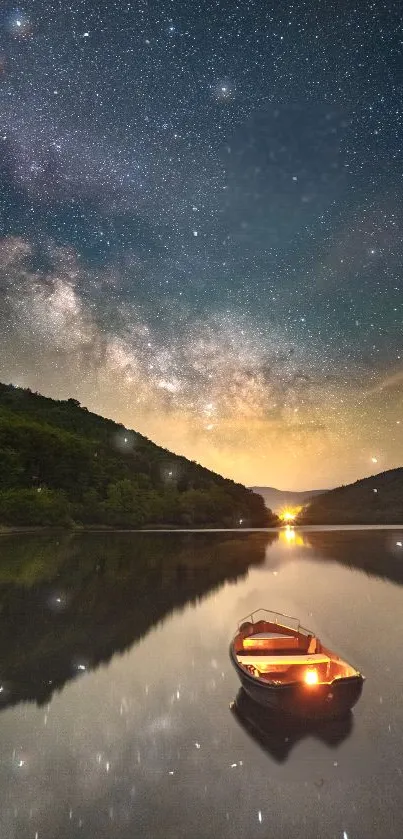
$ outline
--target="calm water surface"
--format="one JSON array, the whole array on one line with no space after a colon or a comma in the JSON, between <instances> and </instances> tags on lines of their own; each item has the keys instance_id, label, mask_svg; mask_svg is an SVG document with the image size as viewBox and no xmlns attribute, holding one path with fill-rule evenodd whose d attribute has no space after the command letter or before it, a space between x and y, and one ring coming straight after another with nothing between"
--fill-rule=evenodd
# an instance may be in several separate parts
<instances>
[{"instance_id":1,"label":"calm water surface","mask_svg":"<svg viewBox=\"0 0 403 839\"><path fill-rule=\"evenodd\" d=\"M57 537L2 537L0 544L0 839L87 839L150 837L160 839L228 839L327 837L338 839L379 839L403 836L403 559L403 531L288 531L275 534L99 534ZM276 723L255 713L239 694L239 683L228 659L228 644L238 619L260 605L296 616L367 676L362 697L351 718L314 729Z\"/></svg>"}]
</instances>

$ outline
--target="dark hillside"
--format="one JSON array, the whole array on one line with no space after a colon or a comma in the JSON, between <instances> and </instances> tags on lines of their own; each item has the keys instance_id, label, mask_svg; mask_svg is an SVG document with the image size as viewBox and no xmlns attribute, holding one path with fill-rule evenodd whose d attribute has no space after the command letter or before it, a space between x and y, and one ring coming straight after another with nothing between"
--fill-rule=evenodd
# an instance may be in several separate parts
<instances>
[{"instance_id":1,"label":"dark hillside","mask_svg":"<svg viewBox=\"0 0 403 839\"><path fill-rule=\"evenodd\" d=\"M310 504L302 511L298 519L298 524L399 524L403 523L403 468L398 468L363 479L351 484L334 489L314 498Z\"/></svg>"},{"instance_id":2,"label":"dark hillside","mask_svg":"<svg viewBox=\"0 0 403 839\"><path fill-rule=\"evenodd\" d=\"M75 400L58 401L9 385L0 384L0 524L20 526L27 525L66 525L75 522L84 524L129 527L152 525L247 527L266 526L277 521L265 508L263 500L251 491L157 445L138 433L88 411Z\"/></svg>"}]
</instances>

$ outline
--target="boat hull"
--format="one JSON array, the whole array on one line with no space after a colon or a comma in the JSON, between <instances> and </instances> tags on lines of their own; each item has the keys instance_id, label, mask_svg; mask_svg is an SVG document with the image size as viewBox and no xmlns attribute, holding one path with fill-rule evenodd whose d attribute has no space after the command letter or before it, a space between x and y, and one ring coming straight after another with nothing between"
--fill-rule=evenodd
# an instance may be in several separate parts
<instances>
[{"instance_id":1,"label":"boat hull","mask_svg":"<svg viewBox=\"0 0 403 839\"><path fill-rule=\"evenodd\" d=\"M260 705L278 712L300 717L318 719L339 717L348 713L361 696L364 678L359 674L352 676L338 679L329 684L309 686L301 683L274 685L259 679L251 675L239 664L232 643L230 649L230 657L243 687L250 698Z\"/></svg>"}]
</instances>

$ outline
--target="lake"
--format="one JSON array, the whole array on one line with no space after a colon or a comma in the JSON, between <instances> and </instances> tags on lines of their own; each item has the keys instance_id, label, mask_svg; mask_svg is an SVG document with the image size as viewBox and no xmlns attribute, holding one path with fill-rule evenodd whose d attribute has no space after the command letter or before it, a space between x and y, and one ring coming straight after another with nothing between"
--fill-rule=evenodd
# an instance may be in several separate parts
<instances>
[{"instance_id":1,"label":"lake","mask_svg":"<svg viewBox=\"0 0 403 839\"><path fill-rule=\"evenodd\" d=\"M0 537L0 839L134 839L139 836L154 839L302 839L385 839L403 836L403 669L403 529L316 529L258 533L119 533ZM228 658L228 644L239 619L261 606L296 616L366 676L363 694L349 719L320 725L282 724L256 714L239 692L239 682Z\"/></svg>"}]
</instances>

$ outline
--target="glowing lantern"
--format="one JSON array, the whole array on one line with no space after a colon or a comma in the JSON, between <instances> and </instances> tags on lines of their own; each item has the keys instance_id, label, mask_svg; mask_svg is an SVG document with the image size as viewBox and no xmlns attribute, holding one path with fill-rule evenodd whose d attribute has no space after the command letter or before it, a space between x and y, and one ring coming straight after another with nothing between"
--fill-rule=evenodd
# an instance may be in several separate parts
<instances>
[{"instance_id":1,"label":"glowing lantern","mask_svg":"<svg viewBox=\"0 0 403 839\"><path fill-rule=\"evenodd\" d=\"M316 669L310 669L305 672L304 680L307 685L313 685L318 684L318 674Z\"/></svg>"}]
</instances>

